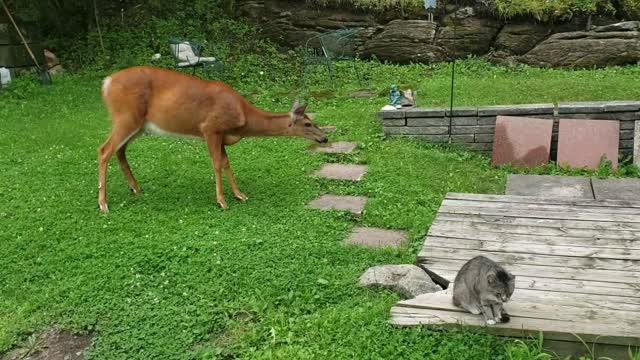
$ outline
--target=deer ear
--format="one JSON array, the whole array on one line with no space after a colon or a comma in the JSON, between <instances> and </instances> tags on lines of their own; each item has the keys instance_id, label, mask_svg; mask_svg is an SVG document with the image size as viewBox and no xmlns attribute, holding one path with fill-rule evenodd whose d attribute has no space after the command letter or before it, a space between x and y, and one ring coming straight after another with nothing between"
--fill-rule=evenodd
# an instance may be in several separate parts
<instances>
[{"instance_id":1,"label":"deer ear","mask_svg":"<svg viewBox=\"0 0 640 360\"><path fill-rule=\"evenodd\" d=\"M292 123L293 123L302 118L303 118L306 108L306 105L301 105L299 99L300 98L296 98L291 110L292 116Z\"/></svg>"}]
</instances>

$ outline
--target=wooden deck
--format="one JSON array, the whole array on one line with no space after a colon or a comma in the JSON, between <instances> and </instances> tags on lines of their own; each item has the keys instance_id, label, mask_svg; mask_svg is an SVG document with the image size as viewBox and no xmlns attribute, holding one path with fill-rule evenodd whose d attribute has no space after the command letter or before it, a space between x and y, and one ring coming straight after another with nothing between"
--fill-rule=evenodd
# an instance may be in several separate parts
<instances>
[{"instance_id":1,"label":"wooden deck","mask_svg":"<svg viewBox=\"0 0 640 360\"><path fill-rule=\"evenodd\" d=\"M640 203L621 201L576 201L514 196L465 194L449 193L441 205L417 261L439 282L453 281L457 272L464 263L476 255L484 255L500 263L516 276L516 289L511 301L504 306L512 316L510 323L487 327L493 334L521 337L537 337L543 331L546 346L560 354L573 355L586 352L585 346L579 342L578 336L591 346L595 341L597 355L625 358L629 347L640 347ZM435 294L426 294L410 300L401 301L392 308L392 323L399 325L416 325L420 324L484 326L481 316L469 314L452 305L450 290Z\"/></svg>"}]
</instances>

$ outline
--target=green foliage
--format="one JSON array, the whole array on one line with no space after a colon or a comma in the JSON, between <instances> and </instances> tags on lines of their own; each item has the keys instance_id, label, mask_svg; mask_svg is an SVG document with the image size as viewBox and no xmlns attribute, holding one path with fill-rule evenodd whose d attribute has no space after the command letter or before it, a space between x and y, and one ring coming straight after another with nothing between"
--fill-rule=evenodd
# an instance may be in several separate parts
<instances>
[{"instance_id":1,"label":"green foliage","mask_svg":"<svg viewBox=\"0 0 640 360\"><path fill-rule=\"evenodd\" d=\"M536 341L514 342L467 329L414 328L401 330L388 324L389 308L399 298L390 292L358 288L358 277L369 265L412 262L446 192L503 193L506 174L517 170L491 167L488 158L467 151L403 139L384 139L375 113L386 101L386 93L393 82L417 89L420 106L447 106L450 69L447 65L420 65L400 66L361 61L360 65L377 97L365 99L346 96L360 87L350 64L337 64L336 90L327 89L326 75L320 67L309 76L309 88L303 92L298 85L299 77L266 42L230 71L230 83L259 106L269 110L287 110L298 93L309 102L309 111L318 112L317 122L339 127L331 141L350 140L361 143L357 152L343 156L307 153L305 140L281 138L246 139L228 149L239 186L251 199L246 203L230 202L231 209L223 212L214 205L212 170L204 143L170 138L142 137L129 146L129 160L144 192L139 198L131 195L115 159L110 163L108 187L112 212L103 217L96 208L96 150L108 133L107 113L100 101L100 72L55 77L53 87L38 86L34 78L22 77L0 93L2 128L0 135L0 277L0 353L54 324L98 334L89 359L223 359L236 358L329 359L546 359ZM640 99L639 67L573 71L495 67L475 58L459 62L456 105L472 105L620 99ZM411 242L402 249L377 251L341 245L353 225L366 225L409 230ZM360 220L335 212L320 212L306 209L304 205L323 192L370 196L365 212ZM309 176L325 162L366 163L370 169L363 183L348 184ZM237 24L237 48L222 48L230 58L249 50L251 30ZM616 173L603 166L601 176L639 176L628 167ZM551 164L533 171L541 173L563 172ZM226 197L232 199L227 185Z\"/></svg>"}]
</instances>

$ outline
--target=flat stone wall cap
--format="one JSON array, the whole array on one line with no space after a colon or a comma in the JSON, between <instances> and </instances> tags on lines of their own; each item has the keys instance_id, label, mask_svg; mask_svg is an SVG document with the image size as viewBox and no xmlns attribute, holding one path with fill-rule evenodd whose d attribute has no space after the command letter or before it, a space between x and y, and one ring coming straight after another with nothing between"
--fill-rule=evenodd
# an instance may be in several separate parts
<instances>
[{"instance_id":1,"label":"flat stone wall cap","mask_svg":"<svg viewBox=\"0 0 640 360\"><path fill-rule=\"evenodd\" d=\"M481 116L504 115L517 115L554 114L554 104L517 104L515 105L508 105L486 106L478 108L478 115Z\"/></svg>"},{"instance_id":2,"label":"flat stone wall cap","mask_svg":"<svg viewBox=\"0 0 640 360\"><path fill-rule=\"evenodd\" d=\"M413 109L404 111L407 118L423 117L441 117L445 115L446 109L444 108L417 108Z\"/></svg>"},{"instance_id":3,"label":"flat stone wall cap","mask_svg":"<svg viewBox=\"0 0 640 360\"><path fill-rule=\"evenodd\" d=\"M640 101L613 101L605 103L605 112L627 112L627 111L631 112L640 111Z\"/></svg>"},{"instance_id":4,"label":"flat stone wall cap","mask_svg":"<svg viewBox=\"0 0 640 360\"><path fill-rule=\"evenodd\" d=\"M600 113L605 111L605 107L608 102L569 102L565 103L558 103L558 114L586 113Z\"/></svg>"},{"instance_id":5,"label":"flat stone wall cap","mask_svg":"<svg viewBox=\"0 0 640 360\"><path fill-rule=\"evenodd\" d=\"M400 110L389 110L387 111L378 111L377 116L381 119L393 119L404 118L405 116L405 112Z\"/></svg>"},{"instance_id":6,"label":"flat stone wall cap","mask_svg":"<svg viewBox=\"0 0 640 360\"><path fill-rule=\"evenodd\" d=\"M452 113L451 109L446 109L446 115L449 116L451 115L456 116L477 116L478 114L478 108L476 107L454 107Z\"/></svg>"}]
</instances>

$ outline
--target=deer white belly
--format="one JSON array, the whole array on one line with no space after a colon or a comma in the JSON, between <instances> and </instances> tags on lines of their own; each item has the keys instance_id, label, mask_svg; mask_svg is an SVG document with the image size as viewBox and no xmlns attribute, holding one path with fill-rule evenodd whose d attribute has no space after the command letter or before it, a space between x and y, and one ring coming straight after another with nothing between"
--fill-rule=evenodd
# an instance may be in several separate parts
<instances>
[{"instance_id":1,"label":"deer white belly","mask_svg":"<svg viewBox=\"0 0 640 360\"><path fill-rule=\"evenodd\" d=\"M164 136L178 137L182 138L197 139L202 139L201 137L190 135L178 133L167 131L161 128L155 124L147 120L144 125L144 129L145 133L153 135Z\"/></svg>"}]
</instances>

